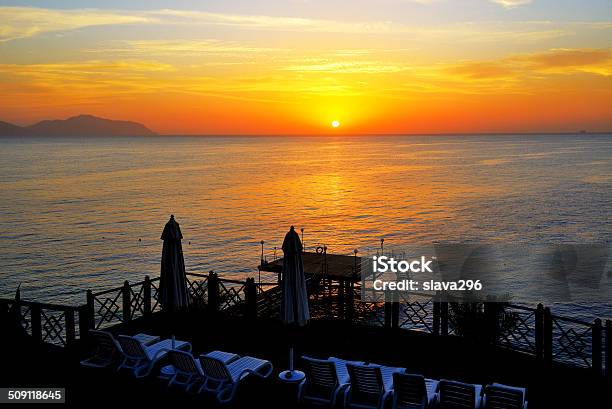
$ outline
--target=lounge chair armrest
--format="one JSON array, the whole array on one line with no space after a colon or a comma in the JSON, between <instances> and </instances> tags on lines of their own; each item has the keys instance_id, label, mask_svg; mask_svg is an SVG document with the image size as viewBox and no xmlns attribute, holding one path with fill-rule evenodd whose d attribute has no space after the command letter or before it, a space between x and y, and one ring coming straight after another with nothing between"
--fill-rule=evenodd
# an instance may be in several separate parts
<instances>
[{"instance_id":1,"label":"lounge chair armrest","mask_svg":"<svg viewBox=\"0 0 612 409\"><path fill-rule=\"evenodd\" d=\"M252 374L262 377L262 375L253 369L247 368L240 372L237 379L240 380L244 378L246 376L250 374Z\"/></svg>"},{"instance_id":2,"label":"lounge chair armrest","mask_svg":"<svg viewBox=\"0 0 612 409\"><path fill-rule=\"evenodd\" d=\"M440 402L440 393L439 391L435 393L431 403L431 407L435 407L434 408L438 406ZM476 409L480 409L480 406L477 406Z\"/></svg>"},{"instance_id":3,"label":"lounge chair armrest","mask_svg":"<svg viewBox=\"0 0 612 409\"><path fill-rule=\"evenodd\" d=\"M253 374L261 378L268 378L272 374L273 370L273 366L271 362L265 360L257 369L247 368L245 369L239 374L238 379L242 379L246 374ZM265 370L265 372L261 372L260 370Z\"/></svg>"},{"instance_id":4,"label":"lounge chair armrest","mask_svg":"<svg viewBox=\"0 0 612 409\"><path fill-rule=\"evenodd\" d=\"M157 361L159 359L169 351L171 349L163 348L159 349L154 355L152 359L153 362Z\"/></svg>"},{"instance_id":5,"label":"lounge chair armrest","mask_svg":"<svg viewBox=\"0 0 612 409\"><path fill-rule=\"evenodd\" d=\"M331 406L335 408L338 397L346 392L346 391L350 386L350 384L346 383L342 384L339 384L335 390L332 398L331 405Z\"/></svg>"},{"instance_id":6,"label":"lounge chair armrest","mask_svg":"<svg viewBox=\"0 0 612 409\"><path fill-rule=\"evenodd\" d=\"M298 385L297 398L298 402L301 402L303 397L304 390L306 383L306 378L304 378L304 379L300 381Z\"/></svg>"},{"instance_id":7,"label":"lounge chair armrest","mask_svg":"<svg viewBox=\"0 0 612 409\"><path fill-rule=\"evenodd\" d=\"M351 389L351 385L349 384L346 388L344 394L344 398L343 407L347 409L348 405L350 397Z\"/></svg>"}]
</instances>

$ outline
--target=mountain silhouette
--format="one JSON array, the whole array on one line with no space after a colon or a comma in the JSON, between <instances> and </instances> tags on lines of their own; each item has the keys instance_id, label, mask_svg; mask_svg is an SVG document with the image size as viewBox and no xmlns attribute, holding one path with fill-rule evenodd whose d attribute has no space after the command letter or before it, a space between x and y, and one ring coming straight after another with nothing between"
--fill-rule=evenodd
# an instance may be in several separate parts
<instances>
[{"instance_id":1,"label":"mountain silhouette","mask_svg":"<svg viewBox=\"0 0 612 409\"><path fill-rule=\"evenodd\" d=\"M0 121L0 136L22 136L27 134L29 132L24 128L7 122L1 121Z\"/></svg>"},{"instance_id":2,"label":"mountain silhouette","mask_svg":"<svg viewBox=\"0 0 612 409\"><path fill-rule=\"evenodd\" d=\"M30 126L22 127L5 122L0 121L0 136L144 136L155 135L157 134L140 123L129 121L120 121L101 118L90 115L79 115L63 120L44 120Z\"/></svg>"}]
</instances>

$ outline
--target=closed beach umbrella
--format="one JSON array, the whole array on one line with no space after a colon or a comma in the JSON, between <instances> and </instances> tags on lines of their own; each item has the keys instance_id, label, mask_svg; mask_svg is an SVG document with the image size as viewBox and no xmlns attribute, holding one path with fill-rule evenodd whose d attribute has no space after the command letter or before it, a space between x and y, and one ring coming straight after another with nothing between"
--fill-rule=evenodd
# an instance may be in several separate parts
<instances>
[{"instance_id":1,"label":"closed beach umbrella","mask_svg":"<svg viewBox=\"0 0 612 409\"><path fill-rule=\"evenodd\" d=\"M309 319L309 314L308 297L302 257L302 244L298 234L292 225L290 230L286 235L283 242L282 249L284 254L281 281L282 298L281 303L281 318L284 323L293 327L305 325ZM293 376L294 372L293 346L290 346L289 359L289 371L285 372L285 377L289 379Z\"/></svg>"},{"instance_id":2,"label":"closed beach umbrella","mask_svg":"<svg viewBox=\"0 0 612 409\"><path fill-rule=\"evenodd\" d=\"M175 311L185 309L188 305L188 296L184 260L181 241L182 237L181 231L179 225L175 220L172 214L170 219L165 226L161 238L163 241L163 246L161 262L160 283L160 303L164 311Z\"/></svg>"},{"instance_id":3,"label":"closed beach umbrella","mask_svg":"<svg viewBox=\"0 0 612 409\"><path fill-rule=\"evenodd\" d=\"M302 257L302 244L299 236L292 225L290 230L285 236L282 248L284 254L281 280L282 291L281 318L285 324L295 324L299 326L305 325L309 319L309 314L308 297Z\"/></svg>"}]
</instances>

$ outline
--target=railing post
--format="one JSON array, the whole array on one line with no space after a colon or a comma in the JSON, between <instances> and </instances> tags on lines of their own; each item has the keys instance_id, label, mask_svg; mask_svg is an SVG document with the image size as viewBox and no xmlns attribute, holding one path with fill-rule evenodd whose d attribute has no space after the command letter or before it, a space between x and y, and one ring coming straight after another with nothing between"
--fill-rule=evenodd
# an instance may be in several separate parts
<instances>
[{"instance_id":1,"label":"railing post","mask_svg":"<svg viewBox=\"0 0 612 409\"><path fill-rule=\"evenodd\" d=\"M547 364L551 364L553 359L553 321L551 312L549 307L544 307L543 330L543 339L544 343L543 347L544 353L544 360Z\"/></svg>"},{"instance_id":2,"label":"railing post","mask_svg":"<svg viewBox=\"0 0 612 409\"><path fill-rule=\"evenodd\" d=\"M345 285L344 280L339 280L338 283L338 315L341 320L345 319L346 315L345 306Z\"/></svg>"},{"instance_id":3,"label":"railing post","mask_svg":"<svg viewBox=\"0 0 612 409\"><path fill-rule=\"evenodd\" d=\"M126 280L124 283L122 290L122 304L123 310L122 314L123 316L123 322L126 324L131 321L131 291L129 282Z\"/></svg>"},{"instance_id":4,"label":"railing post","mask_svg":"<svg viewBox=\"0 0 612 409\"><path fill-rule=\"evenodd\" d=\"M149 318L152 312L151 289L151 283L150 279L148 275L146 275L144 280L143 287L143 314L145 318Z\"/></svg>"},{"instance_id":5,"label":"railing post","mask_svg":"<svg viewBox=\"0 0 612 409\"><path fill-rule=\"evenodd\" d=\"M440 322L441 304L439 300L439 296L437 293L434 297L433 306L433 331L434 335L440 335Z\"/></svg>"},{"instance_id":6,"label":"railing post","mask_svg":"<svg viewBox=\"0 0 612 409\"><path fill-rule=\"evenodd\" d=\"M535 312L535 354L537 359L541 361L544 357L544 341L543 337L544 327L544 308L543 304L539 303Z\"/></svg>"},{"instance_id":7,"label":"railing post","mask_svg":"<svg viewBox=\"0 0 612 409\"><path fill-rule=\"evenodd\" d=\"M601 319L598 318L594 320L592 328L592 368L595 374L602 375L602 362L603 364L602 355L602 324Z\"/></svg>"},{"instance_id":8,"label":"railing post","mask_svg":"<svg viewBox=\"0 0 612 409\"><path fill-rule=\"evenodd\" d=\"M92 290L87 290L86 299L86 312L83 314L86 314L86 321L85 319L87 331L95 328L95 315L94 296ZM81 332L81 336L84 334Z\"/></svg>"},{"instance_id":9,"label":"railing post","mask_svg":"<svg viewBox=\"0 0 612 409\"><path fill-rule=\"evenodd\" d=\"M485 321L486 322L484 330L486 337L488 342L493 345L497 345L499 341L498 336L500 335L496 329L497 327L496 323L497 305L493 303L493 301L490 296L487 296L486 301L482 303L483 312Z\"/></svg>"},{"instance_id":10,"label":"railing post","mask_svg":"<svg viewBox=\"0 0 612 409\"><path fill-rule=\"evenodd\" d=\"M30 310L31 318L30 325L31 323L32 338L36 341L42 341L43 337L42 336L41 313L41 308L39 304L32 304ZM21 319L21 317L18 318Z\"/></svg>"},{"instance_id":11,"label":"railing post","mask_svg":"<svg viewBox=\"0 0 612 409\"><path fill-rule=\"evenodd\" d=\"M392 315L392 328L399 328L400 308L399 296L397 292L395 290L393 293Z\"/></svg>"},{"instance_id":12,"label":"railing post","mask_svg":"<svg viewBox=\"0 0 612 409\"><path fill-rule=\"evenodd\" d=\"M612 320L606 320L605 329L605 373L607 377L612 378L612 367L611 369L612 361L612 356L611 358L612 350Z\"/></svg>"},{"instance_id":13,"label":"railing post","mask_svg":"<svg viewBox=\"0 0 612 409\"><path fill-rule=\"evenodd\" d=\"M347 283L347 310L346 319L348 322L352 322L354 317L354 284L352 280L351 281Z\"/></svg>"},{"instance_id":14,"label":"railing post","mask_svg":"<svg viewBox=\"0 0 612 409\"><path fill-rule=\"evenodd\" d=\"M208 308L210 312L217 312L219 307L219 286L217 274L210 270L208 280Z\"/></svg>"},{"instance_id":15,"label":"railing post","mask_svg":"<svg viewBox=\"0 0 612 409\"><path fill-rule=\"evenodd\" d=\"M75 323L74 308L68 308L64 311L65 319L66 341L66 346L72 346L74 343L76 338L75 331Z\"/></svg>"},{"instance_id":16,"label":"railing post","mask_svg":"<svg viewBox=\"0 0 612 409\"><path fill-rule=\"evenodd\" d=\"M245 286L245 318L253 320L257 318L257 289L254 278L250 277L246 279Z\"/></svg>"},{"instance_id":17,"label":"railing post","mask_svg":"<svg viewBox=\"0 0 612 409\"><path fill-rule=\"evenodd\" d=\"M88 336L89 330L92 329L89 324L90 324L90 317L89 310L87 305L83 305L78 308L79 326L79 337L81 341L86 340Z\"/></svg>"},{"instance_id":18,"label":"railing post","mask_svg":"<svg viewBox=\"0 0 612 409\"><path fill-rule=\"evenodd\" d=\"M384 306L384 324L385 328L391 328L392 324L392 303L390 300L390 296L388 291L385 291L384 297L385 301Z\"/></svg>"},{"instance_id":19,"label":"railing post","mask_svg":"<svg viewBox=\"0 0 612 409\"><path fill-rule=\"evenodd\" d=\"M440 312L440 319L441 335L445 336L449 335L449 319L448 321L449 315L449 306L447 301L442 301L440 307L441 311Z\"/></svg>"}]
</instances>

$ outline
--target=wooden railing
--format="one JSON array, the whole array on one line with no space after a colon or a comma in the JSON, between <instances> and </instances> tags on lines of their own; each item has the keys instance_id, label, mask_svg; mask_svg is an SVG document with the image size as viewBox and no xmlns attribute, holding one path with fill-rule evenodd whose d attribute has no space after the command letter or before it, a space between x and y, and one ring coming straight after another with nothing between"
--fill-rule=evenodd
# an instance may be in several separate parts
<instances>
[{"instance_id":1,"label":"wooden railing","mask_svg":"<svg viewBox=\"0 0 612 409\"><path fill-rule=\"evenodd\" d=\"M60 346L69 346L73 345L81 333L85 333L86 312L83 306L78 307L63 305L1 298L0 304L4 309L16 312L16 316L24 331L35 340Z\"/></svg>"},{"instance_id":2,"label":"wooden railing","mask_svg":"<svg viewBox=\"0 0 612 409\"><path fill-rule=\"evenodd\" d=\"M89 316L88 321L91 328L99 329L122 323L128 323L133 320L140 317L150 317L152 313L161 309L158 299L158 288L159 278L150 279L147 275L143 281L131 284L126 280L122 286L94 293L90 290L87 291L87 299L86 308Z\"/></svg>"},{"instance_id":3,"label":"wooden railing","mask_svg":"<svg viewBox=\"0 0 612 409\"><path fill-rule=\"evenodd\" d=\"M70 346L90 329L99 329L121 324L128 324L135 319L148 318L162 309L159 300L159 278L150 279L147 275L143 281L132 283L125 281L122 286L98 292L87 291L85 305L70 306L0 298L0 305L18 311L19 319L25 331L37 340L62 346ZM612 376L612 321L596 319L591 323L552 314L549 308L540 304L535 308L522 305L505 304L504 313L511 316L513 325L498 333L494 341L497 346L531 354L545 364L555 361L568 363ZM359 286L344 287L308 280L311 319L347 320L354 324L425 332L437 336L454 336L460 333L450 303L420 294L410 294L404 299L394 298L381 303L361 302ZM261 318L278 319L282 294L277 283L256 283L253 278L239 280L220 278L214 271L207 274L187 273L187 284L191 308L252 319Z\"/></svg>"}]
</instances>

